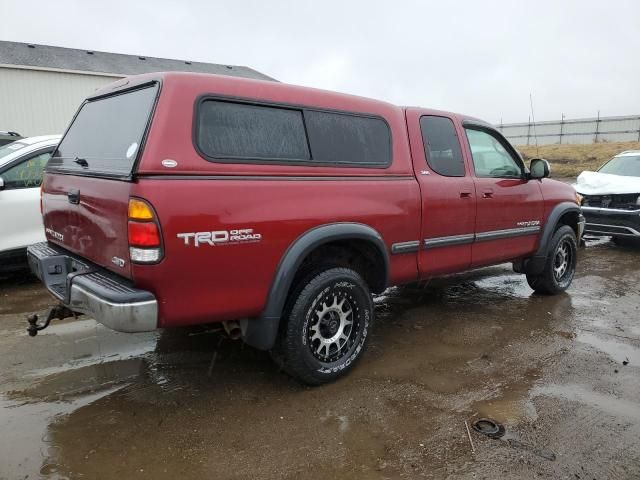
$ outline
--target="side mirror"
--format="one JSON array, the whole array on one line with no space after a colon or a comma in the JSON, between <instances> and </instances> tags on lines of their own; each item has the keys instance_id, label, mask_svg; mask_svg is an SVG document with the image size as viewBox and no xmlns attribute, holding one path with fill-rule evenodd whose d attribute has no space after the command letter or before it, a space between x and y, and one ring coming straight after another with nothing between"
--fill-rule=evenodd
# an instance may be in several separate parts
<instances>
[{"instance_id":1,"label":"side mirror","mask_svg":"<svg viewBox=\"0 0 640 480\"><path fill-rule=\"evenodd\" d=\"M5 186L4 180L0 175L0 191L4 190Z\"/></svg>"},{"instance_id":2,"label":"side mirror","mask_svg":"<svg viewBox=\"0 0 640 480\"><path fill-rule=\"evenodd\" d=\"M540 179L549 177L550 173L550 166L547 160L538 158L533 158L530 163L530 179Z\"/></svg>"}]
</instances>

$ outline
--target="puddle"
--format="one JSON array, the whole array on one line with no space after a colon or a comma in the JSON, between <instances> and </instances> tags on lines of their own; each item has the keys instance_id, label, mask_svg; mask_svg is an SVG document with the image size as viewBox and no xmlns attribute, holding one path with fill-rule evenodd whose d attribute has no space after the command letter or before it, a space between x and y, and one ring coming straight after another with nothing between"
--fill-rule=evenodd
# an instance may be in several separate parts
<instances>
[{"instance_id":1,"label":"puddle","mask_svg":"<svg viewBox=\"0 0 640 480\"><path fill-rule=\"evenodd\" d=\"M533 421L537 419L538 413L529 395L529 392L535 382L539 380L540 374L540 370L534 369L526 372L526 376L518 382L511 382L505 385L501 384L495 387L499 394L487 399L474 403L471 408L474 413L474 417L489 418L496 420L500 423L514 425L524 420Z\"/></svg>"},{"instance_id":2,"label":"puddle","mask_svg":"<svg viewBox=\"0 0 640 480\"><path fill-rule=\"evenodd\" d=\"M32 478L32 475L25 472L38 472L42 474L46 474L48 479L55 480L68 477L57 475L54 459L57 455L57 449L53 444L48 432L49 424L63 417L72 413L81 407L86 406L119 390L122 386L112 388L67 402L46 402L30 404L20 404L0 398L0 429L2 433L0 453L0 478L14 479L21 478Z\"/></svg>"},{"instance_id":3,"label":"puddle","mask_svg":"<svg viewBox=\"0 0 640 480\"><path fill-rule=\"evenodd\" d=\"M621 416L629 417L640 421L640 403L618 398L610 395L599 393L577 384L567 384L565 385L553 384L551 385L544 385L535 387L531 393L531 397L542 395L551 396L581 403L598 409L616 417Z\"/></svg>"},{"instance_id":4,"label":"puddle","mask_svg":"<svg viewBox=\"0 0 640 480\"><path fill-rule=\"evenodd\" d=\"M20 391L8 392L7 396L13 400L22 399L31 402L35 400L49 401L64 400L91 392L99 391L135 378L141 373L143 366L143 358L134 358L126 360L103 362L88 366L69 370L55 374L49 375L40 380L34 380L33 385Z\"/></svg>"},{"instance_id":5,"label":"puddle","mask_svg":"<svg viewBox=\"0 0 640 480\"><path fill-rule=\"evenodd\" d=\"M613 337L604 335L597 335L587 332L579 332L576 336L576 340L582 343L590 345L610 356L615 362L622 364L623 361L628 361L631 366L640 366L640 348L614 339Z\"/></svg>"}]
</instances>

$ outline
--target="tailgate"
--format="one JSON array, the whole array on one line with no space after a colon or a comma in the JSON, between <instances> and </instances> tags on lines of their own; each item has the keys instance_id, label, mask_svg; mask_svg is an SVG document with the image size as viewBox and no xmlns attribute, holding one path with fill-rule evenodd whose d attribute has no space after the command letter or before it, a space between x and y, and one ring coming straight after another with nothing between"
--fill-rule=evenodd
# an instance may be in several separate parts
<instances>
[{"instance_id":1,"label":"tailgate","mask_svg":"<svg viewBox=\"0 0 640 480\"><path fill-rule=\"evenodd\" d=\"M131 274L129 258L127 226L128 204L131 183L111 179L55 174L46 174L43 186L43 220L47 240L114 272L129 278Z\"/></svg>"}]
</instances>

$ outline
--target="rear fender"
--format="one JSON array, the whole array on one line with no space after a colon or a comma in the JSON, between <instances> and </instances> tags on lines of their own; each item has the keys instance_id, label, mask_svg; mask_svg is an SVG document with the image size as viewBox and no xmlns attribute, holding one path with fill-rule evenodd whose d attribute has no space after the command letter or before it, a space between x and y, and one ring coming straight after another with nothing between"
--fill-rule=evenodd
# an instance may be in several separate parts
<instances>
[{"instance_id":1,"label":"rear fender","mask_svg":"<svg viewBox=\"0 0 640 480\"><path fill-rule=\"evenodd\" d=\"M304 233L291 244L281 259L274 276L265 308L260 316L254 319L246 319L240 322L245 343L262 350L268 350L273 347L277 336L280 320L290 288L297 272L306 257L314 250L324 244L340 240L365 240L371 242L381 253L384 260L384 271L385 287L388 282L389 268L389 260L386 246L380 234L374 229L366 225L357 223L335 223L316 227Z\"/></svg>"}]
</instances>

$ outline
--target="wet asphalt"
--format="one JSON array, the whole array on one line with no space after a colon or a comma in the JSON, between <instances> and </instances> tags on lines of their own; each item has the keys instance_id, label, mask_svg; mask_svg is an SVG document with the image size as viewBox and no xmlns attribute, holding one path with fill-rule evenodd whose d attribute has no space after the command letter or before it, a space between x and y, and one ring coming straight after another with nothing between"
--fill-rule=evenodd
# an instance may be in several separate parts
<instances>
[{"instance_id":1,"label":"wet asphalt","mask_svg":"<svg viewBox=\"0 0 640 480\"><path fill-rule=\"evenodd\" d=\"M640 249L622 248L604 240L591 240L580 252L578 275L568 293L554 297L533 295L524 278L504 265L410 286L395 288L376 298L377 317L369 349L351 374L331 385L315 388L301 386L279 371L266 354L227 339L216 326L131 335L113 332L86 318L57 322L33 339L25 335L26 314L44 310L52 301L36 281L22 274L0 279L0 479L129 479L404 478L524 478L625 479L640 478ZM505 424L505 436L493 440L464 426L486 416Z\"/></svg>"}]
</instances>

